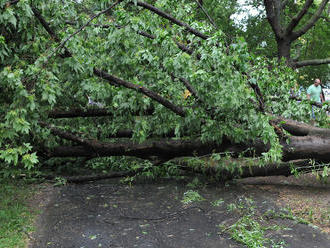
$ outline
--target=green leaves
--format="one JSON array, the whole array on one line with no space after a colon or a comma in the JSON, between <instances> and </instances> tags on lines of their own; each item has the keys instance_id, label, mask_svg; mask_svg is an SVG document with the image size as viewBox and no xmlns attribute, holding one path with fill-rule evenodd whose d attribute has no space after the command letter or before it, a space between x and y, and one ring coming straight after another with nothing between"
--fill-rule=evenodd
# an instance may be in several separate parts
<instances>
[{"instance_id":1,"label":"green leaves","mask_svg":"<svg viewBox=\"0 0 330 248\"><path fill-rule=\"evenodd\" d=\"M205 198L200 195L197 191L189 190L184 193L183 198L181 202L184 204L189 204L195 202L197 202L205 200Z\"/></svg>"},{"instance_id":2,"label":"green leaves","mask_svg":"<svg viewBox=\"0 0 330 248\"><path fill-rule=\"evenodd\" d=\"M9 149L8 144L6 149L2 150L0 150L0 159L2 159L8 164L18 165L20 163L27 169L29 170L33 168L36 163L38 163L38 161L36 153L27 153L33 148L27 143L22 144L24 145L14 148L10 148Z\"/></svg>"},{"instance_id":3,"label":"green leaves","mask_svg":"<svg viewBox=\"0 0 330 248\"><path fill-rule=\"evenodd\" d=\"M29 170L33 168L35 164L37 164L39 161L35 152L31 154L25 154L22 158L22 162L25 168Z\"/></svg>"},{"instance_id":4,"label":"green leaves","mask_svg":"<svg viewBox=\"0 0 330 248\"><path fill-rule=\"evenodd\" d=\"M0 22L6 24L4 23L11 24L15 27L16 27L17 21L16 16L15 18L14 12L12 8L5 8L5 12L4 10L0 15Z\"/></svg>"},{"instance_id":5,"label":"green leaves","mask_svg":"<svg viewBox=\"0 0 330 248\"><path fill-rule=\"evenodd\" d=\"M266 161L279 160L281 152L281 147L268 118L258 112L258 97L248 84L258 85L265 99L266 111L289 114L299 118L306 118L306 113L295 111L297 105L290 105L287 95L290 88L296 81L294 72L264 58L249 53L244 39L226 36L225 31L231 29L231 24L219 23L224 28L215 32L209 21L196 10L196 4L191 1L176 1L161 0L155 2L156 6L208 35L208 39L204 40L187 33L184 28L172 23L148 11L141 11L140 7L131 5L121 4L108 13L97 18L81 32L70 39L66 46L73 56L65 58L56 55L46 63L45 58L58 44L34 16L27 1L22 1L17 5L6 8L0 15L0 22L5 24L0 36L0 121L0 142L3 160L9 164L23 164L27 168L31 168L38 162L34 148L21 151L22 144L41 144L49 148L58 145L59 140L38 126L38 121L46 119L50 112L55 109L66 110L80 108L87 109L97 107L88 105L87 95L94 101L103 103L105 109L114 114L107 117L52 120L54 124L72 132L83 132L82 136L98 137L102 142L109 142L109 134L113 134L122 129L133 130L133 141L141 143L154 135L162 135L174 130L176 138L199 138L204 142L214 141L221 143L224 136L235 142L245 142L258 138L273 148L263 155ZM90 19L90 14L86 9L97 12L107 7L109 3L105 1L84 1L84 8L74 1L65 1L61 6L55 1L37 1L35 4L52 31L62 40L69 36ZM182 118L150 98L137 91L111 85L93 74L93 68L99 68L126 81L149 89L175 105L185 110L186 117ZM228 0L214 4L205 0L205 7L220 20L228 20L236 3ZM186 78L196 92L200 100L187 93L187 88L178 78ZM177 43L188 47L192 54L179 50ZM141 116L148 109L154 109L153 115ZM270 99L275 95L284 97L275 102ZM232 45L228 45L229 39Z\"/></svg>"}]
</instances>

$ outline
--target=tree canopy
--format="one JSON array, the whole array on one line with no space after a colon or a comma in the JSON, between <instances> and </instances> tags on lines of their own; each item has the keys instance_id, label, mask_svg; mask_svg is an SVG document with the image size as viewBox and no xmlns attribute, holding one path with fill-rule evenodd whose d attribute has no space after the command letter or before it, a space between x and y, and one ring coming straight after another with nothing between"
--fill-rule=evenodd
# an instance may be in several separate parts
<instances>
[{"instance_id":1,"label":"tree canopy","mask_svg":"<svg viewBox=\"0 0 330 248\"><path fill-rule=\"evenodd\" d=\"M299 103L290 99L289 91L294 85L297 79L291 68L268 59L250 53L243 38L229 38L223 30L215 28L208 18L195 10L199 7L195 1L118 1L27 1L5 1L1 0L0 33L0 119L0 155L2 168L16 164L30 169L40 160L52 157L77 157L132 156L158 163L180 156L195 156L217 152L228 152L234 156L262 156L266 162L295 159L301 157L330 161L328 136L308 138L310 142L325 145L310 152L304 147L300 155L291 152L287 134L280 127L277 116L302 120L309 119L310 102ZM328 125L325 113L319 112L320 125ZM301 142L301 138L290 137L291 145Z\"/></svg>"}]
</instances>

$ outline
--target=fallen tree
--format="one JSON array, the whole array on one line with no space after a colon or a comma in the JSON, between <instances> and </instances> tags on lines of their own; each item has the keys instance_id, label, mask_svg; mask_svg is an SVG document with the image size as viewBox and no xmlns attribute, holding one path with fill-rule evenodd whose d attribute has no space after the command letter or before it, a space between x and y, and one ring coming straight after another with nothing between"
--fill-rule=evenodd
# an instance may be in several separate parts
<instances>
[{"instance_id":1,"label":"fallen tree","mask_svg":"<svg viewBox=\"0 0 330 248\"><path fill-rule=\"evenodd\" d=\"M294 83L292 72L276 64L270 67L270 62L250 55L244 43L238 40L234 44L225 45L222 32L212 33L208 22L199 21L190 25L148 3L117 1L102 9L98 13L82 17L84 23L77 29L71 30L71 34L59 30L60 36L36 5L31 7L24 2L20 6L16 0L2 8L30 8L34 16L29 19L38 31L25 30L25 35L31 33L42 37L37 45L40 50L31 54L37 61L27 60L26 64L14 63L12 68L3 63L2 75L5 80L2 100L9 109L0 109L4 115L1 140L2 148L1 158L7 163L21 163L28 168L38 161L37 156L44 159L74 157L96 158L114 156L126 156L149 160L156 166L178 157L197 156L215 153L226 153L233 157L262 157L267 165L262 169L258 167L236 171L229 175L224 171L224 178L233 178L238 172L243 176L289 175L297 159L303 159L305 166L307 161L314 160L320 163L330 163L330 129L319 128L280 117L281 112L296 108L296 103L287 97L279 100L279 104L271 104L264 99L268 96L286 94ZM104 104L105 108L86 107L86 93ZM10 36L7 40L19 44L30 38ZM53 41L59 43L50 51L44 53L43 46ZM173 11L182 18L187 14L180 9L180 2ZM109 19L114 23L113 28L99 29ZM67 3L76 11L81 3ZM12 47L13 56L25 58L26 54L16 54ZM16 25L10 24L6 31L16 30ZM149 31L142 31L146 21L149 25ZM319 119L326 120L325 113L319 113ZM67 12L68 17L74 18L77 13ZM61 25L79 22L65 20ZM306 120L306 112L298 118ZM205 33L195 29L197 24ZM51 6L65 12L60 6ZM268 70L276 65L277 70ZM97 18L99 23L92 25Z\"/></svg>"}]
</instances>

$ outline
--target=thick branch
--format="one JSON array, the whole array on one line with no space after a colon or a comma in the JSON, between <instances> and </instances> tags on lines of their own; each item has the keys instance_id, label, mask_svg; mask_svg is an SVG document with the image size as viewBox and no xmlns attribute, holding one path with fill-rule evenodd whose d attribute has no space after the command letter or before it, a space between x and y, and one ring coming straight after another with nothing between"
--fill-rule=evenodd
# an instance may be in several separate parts
<instances>
[{"instance_id":1,"label":"thick branch","mask_svg":"<svg viewBox=\"0 0 330 248\"><path fill-rule=\"evenodd\" d=\"M327 59L319 59L309 60L294 62L291 63L292 67L297 68L303 67L306 66L315 66L325 64L330 64L330 58L325 58Z\"/></svg>"},{"instance_id":2,"label":"thick branch","mask_svg":"<svg viewBox=\"0 0 330 248\"><path fill-rule=\"evenodd\" d=\"M50 27L49 25L42 16L38 9L33 6L31 6L31 8L35 16L39 21L41 24L50 35L56 42L60 42L61 41L60 39ZM67 57L71 57L72 55L68 50L65 46L65 50L64 54L59 55L63 58Z\"/></svg>"},{"instance_id":3,"label":"thick branch","mask_svg":"<svg viewBox=\"0 0 330 248\"><path fill-rule=\"evenodd\" d=\"M50 156L57 157L90 157L99 156L103 157L112 156L131 156L149 159L152 155L166 160L178 157L187 156L199 156L212 153L213 152L226 152L224 151L232 152L236 154L245 151L246 149L253 148L255 149L255 154L259 155L269 149L262 142L246 144L232 144L229 140L224 138L221 144L214 142L210 142L202 143L199 139L189 140L171 140L167 139L154 141L149 141L139 144L130 142L122 143L107 143L100 146L93 147L93 149L87 149L83 146L77 146L69 147L65 146L57 147L50 151Z\"/></svg>"},{"instance_id":4,"label":"thick branch","mask_svg":"<svg viewBox=\"0 0 330 248\"><path fill-rule=\"evenodd\" d=\"M322 12L326 6L329 1L330 0L322 0L322 1L318 9L308 22L299 30L295 32L292 33L292 40L294 40L306 33L311 27L313 27L318 20L321 16Z\"/></svg>"},{"instance_id":5,"label":"thick branch","mask_svg":"<svg viewBox=\"0 0 330 248\"><path fill-rule=\"evenodd\" d=\"M139 6L149 10L166 19L180 26L185 27L186 30L191 33L205 40L206 38L207 40L208 36L194 29L186 23L183 22L173 17L169 14L160 10L152 5L150 5L150 4L138 1L137 4Z\"/></svg>"},{"instance_id":6,"label":"thick branch","mask_svg":"<svg viewBox=\"0 0 330 248\"><path fill-rule=\"evenodd\" d=\"M269 22L277 39L278 39L282 38L283 34L282 33L282 28L280 22L280 16L279 12L281 9L281 7L279 5L280 0L264 0L264 3L267 15L268 22Z\"/></svg>"},{"instance_id":7,"label":"thick branch","mask_svg":"<svg viewBox=\"0 0 330 248\"><path fill-rule=\"evenodd\" d=\"M319 160L325 162L330 162L330 137L308 136L290 136L288 143L284 142L283 144L283 160L286 161L298 159L314 159Z\"/></svg>"},{"instance_id":8,"label":"thick branch","mask_svg":"<svg viewBox=\"0 0 330 248\"><path fill-rule=\"evenodd\" d=\"M253 177L276 176L288 176L293 175L294 171L301 173L311 172L315 169L319 169L325 166L321 165L313 165L309 159L302 159L298 160L294 160L286 162L276 163L267 164L263 166L240 166L229 170L225 168L218 168L217 166L213 166L205 167L205 165L191 167L188 163L179 161L178 164L181 166L180 169L186 170L199 173L198 172L209 175L219 175L222 180L240 179L244 178Z\"/></svg>"},{"instance_id":9,"label":"thick branch","mask_svg":"<svg viewBox=\"0 0 330 248\"><path fill-rule=\"evenodd\" d=\"M253 143L237 144L232 143L227 139L223 139L222 143L211 142L203 143L200 140L196 139L194 140L169 140L147 141L141 144L131 143L133 142L121 143L104 143L92 146L93 150L84 146L77 146L69 147L65 146L57 147L50 151L50 156L57 157L91 157L98 156L102 157L113 156L132 156L147 159L154 156L164 159L170 159L185 156L199 156L216 152L232 152L236 154L240 153L249 149L255 150L254 156L260 156L262 152L267 152L269 148L259 140ZM304 136L300 137L296 136L291 136L288 141L282 141L283 151L283 161L288 161L298 159L315 159L319 161L328 162L330 161L330 137L308 136ZM252 154L244 154L247 156Z\"/></svg>"},{"instance_id":10,"label":"thick branch","mask_svg":"<svg viewBox=\"0 0 330 248\"><path fill-rule=\"evenodd\" d=\"M305 124L305 123L300 122L280 117L278 117L273 120L272 121L284 128L286 131L293 135L298 136L308 136L306 135L323 137L325 138L330 137L330 129L320 128Z\"/></svg>"},{"instance_id":11,"label":"thick branch","mask_svg":"<svg viewBox=\"0 0 330 248\"><path fill-rule=\"evenodd\" d=\"M213 166L205 167L205 165L201 165L201 167L191 166L187 163L181 161L177 162L179 165L179 169L186 171L205 174L210 175L220 175L220 179L224 180L239 179L251 177L278 176L289 176L294 174L294 170L300 173L306 173L321 169L327 165L315 165L309 160L292 160L294 161L285 162L277 164L268 164L264 166L258 167L260 166L241 166L233 170L229 170L225 168L218 168ZM143 172L144 168L139 168L138 170L134 171L113 172L108 174L91 175L81 176L77 176L65 177L65 180L70 183L81 183L91 181L122 177L137 175L138 173ZM46 179L54 179L54 176L52 176ZM153 166L159 166L158 164Z\"/></svg>"},{"instance_id":12,"label":"thick branch","mask_svg":"<svg viewBox=\"0 0 330 248\"><path fill-rule=\"evenodd\" d=\"M39 124L42 127L46 128L50 130L52 134L67 140L72 141L78 144L85 146L91 147L95 147L99 142L91 139L85 139L78 136L72 133L64 131L50 125L50 124L40 121Z\"/></svg>"},{"instance_id":13,"label":"thick branch","mask_svg":"<svg viewBox=\"0 0 330 248\"><path fill-rule=\"evenodd\" d=\"M286 35L290 34L293 30L299 23L302 18L307 12L309 8L314 1L315 0L306 0L306 1L303 7L299 13L295 16L292 19L290 23L287 27L285 33L286 31Z\"/></svg>"},{"instance_id":14,"label":"thick branch","mask_svg":"<svg viewBox=\"0 0 330 248\"><path fill-rule=\"evenodd\" d=\"M164 106L180 116L184 117L185 115L185 110L180 107L175 105L166 99L154 92L142 86L136 85L132 83L128 82L125 81L109 74L101 70L94 68L94 73L95 75L108 81L111 85L117 86L123 86L127 88L137 90L135 91L140 92L145 95L158 102Z\"/></svg>"}]
</instances>

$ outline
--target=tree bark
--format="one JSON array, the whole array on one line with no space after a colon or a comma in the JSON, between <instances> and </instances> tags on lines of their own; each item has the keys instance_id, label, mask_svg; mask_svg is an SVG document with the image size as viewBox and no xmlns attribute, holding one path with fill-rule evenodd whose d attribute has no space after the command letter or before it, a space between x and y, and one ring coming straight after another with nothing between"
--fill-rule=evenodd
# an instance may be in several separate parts
<instances>
[{"instance_id":1,"label":"tree bark","mask_svg":"<svg viewBox=\"0 0 330 248\"><path fill-rule=\"evenodd\" d=\"M263 152L267 152L270 147L258 141L242 144L236 144L224 139L220 145L215 142L202 143L200 140L186 140L184 141L167 139L159 141L149 141L139 144L131 142L111 143L95 143L88 141L87 145L79 146L60 146L51 150L49 154L52 157L97 157L120 156L131 156L145 159L149 159L153 157L157 157L165 160L169 160L177 157L190 156L199 156L216 152L228 152L236 155L249 149L253 149L255 153L245 154L245 156L260 156ZM282 142L283 150L283 155L282 160L287 161L299 159L314 159L318 161L326 162L330 162L330 137L310 136L291 136L288 140ZM79 140L82 145L84 141Z\"/></svg>"},{"instance_id":2,"label":"tree bark","mask_svg":"<svg viewBox=\"0 0 330 248\"><path fill-rule=\"evenodd\" d=\"M280 117L278 117L273 120L274 122L282 127L288 132L292 135L297 136L318 136L326 138L330 138L330 129L320 128L312 126L309 125L304 123Z\"/></svg>"},{"instance_id":3,"label":"tree bark","mask_svg":"<svg viewBox=\"0 0 330 248\"><path fill-rule=\"evenodd\" d=\"M329 64L330 62L330 58L327 58L323 59L319 59L307 60L295 62L291 63L292 67L297 68L303 67L306 66L315 66L325 64Z\"/></svg>"},{"instance_id":4,"label":"tree bark","mask_svg":"<svg viewBox=\"0 0 330 248\"><path fill-rule=\"evenodd\" d=\"M191 140L177 140L165 139L154 141L147 141L140 144L132 142L104 143L95 143L91 145L90 140L86 140L86 145L74 146L62 146L56 147L49 152L49 157L97 157L120 156L131 156L145 159L149 159L153 157L157 157L164 160L169 160L177 157L192 156L200 156L212 153L213 152L228 152L236 155L249 149L254 149L253 153L246 153L246 155L261 155L261 153L266 152L270 147L259 141L243 144L235 144L224 137L221 144L214 142L208 142L204 143L197 139ZM82 144L85 142L79 139L77 143ZM70 135L69 134L70 140L73 140ZM61 137L65 138L67 137L63 136Z\"/></svg>"},{"instance_id":5,"label":"tree bark","mask_svg":"<svg viewBox=\"0 0 330 248\"><path fill-rule=\"evenodd\" d=\"M322 169L325 165L317 165L313 164L310 160L306 159L301 159L299 160L293 160L289 162L276 163L272 163L262 166L249 166L245 165L236 167L232 170L225 168L219 168L216 166L211 166L203 165L194 167L188 166L190 165L185 162L180 161L177 163L181 166L180 169L209 175L219 175L220 179L224 180L239 179L251 177L256 177L279 176L287 176L294 175L294 173L308 173L314 170L318 170Z\"/></svg>"},{"instance_id":6,"label":"tree bark","mask_svg":"<svg viewBox=\"0 0 330 248\"><path fill-rule=\"evenodd\" d=\"M285 58L290 64L291 58L291 42L290 40L286 38L287 39L278 39L277 41L278 55L278 59Z\"/></svg>"},{"instance_id":7,"label":"tree bark","mask_svg":"<svg viewBox=\"0 0 330 248\"><path fill-rule=\"evenodd\" d=\"M313 159L325 162L330 162L330 137L308 136L299 137L297 136L291 136L288 141L289 144L283 142L283 161L286 161L298 159Z\"/></svg>"},{"instance_id":8,"label":"tree bark","mask_svg":"<svg viewBox=\"0 0 330 248\"><path fill-rule=\"evenodd\" d=\"M283 176L287 176L294 175L295 172L302 173L308 173L314 170L318 170L322 169L326 165L313 165L310 160L296 160L277 164L269 164L261 167L255 166L242 166L238 167L233 170L229 170L226 168L218 168L213 166L205 167L205 165L198 167L192 167L188 164L181 161L177 162L180 170L187 171L195 173L199 173L213 176L220 175L218 180L225 181L235 179L239 179L251 177ZM144 168L141 168L136 171L131 171L113 172L106 174L87 175L81 176L77 176L63 177L69 183L82 183L92 181L116 178L122 177L133 176L143 172ZM54 179L56 176L51 177L46 179Z\"/></svg>"}]
</instances>

